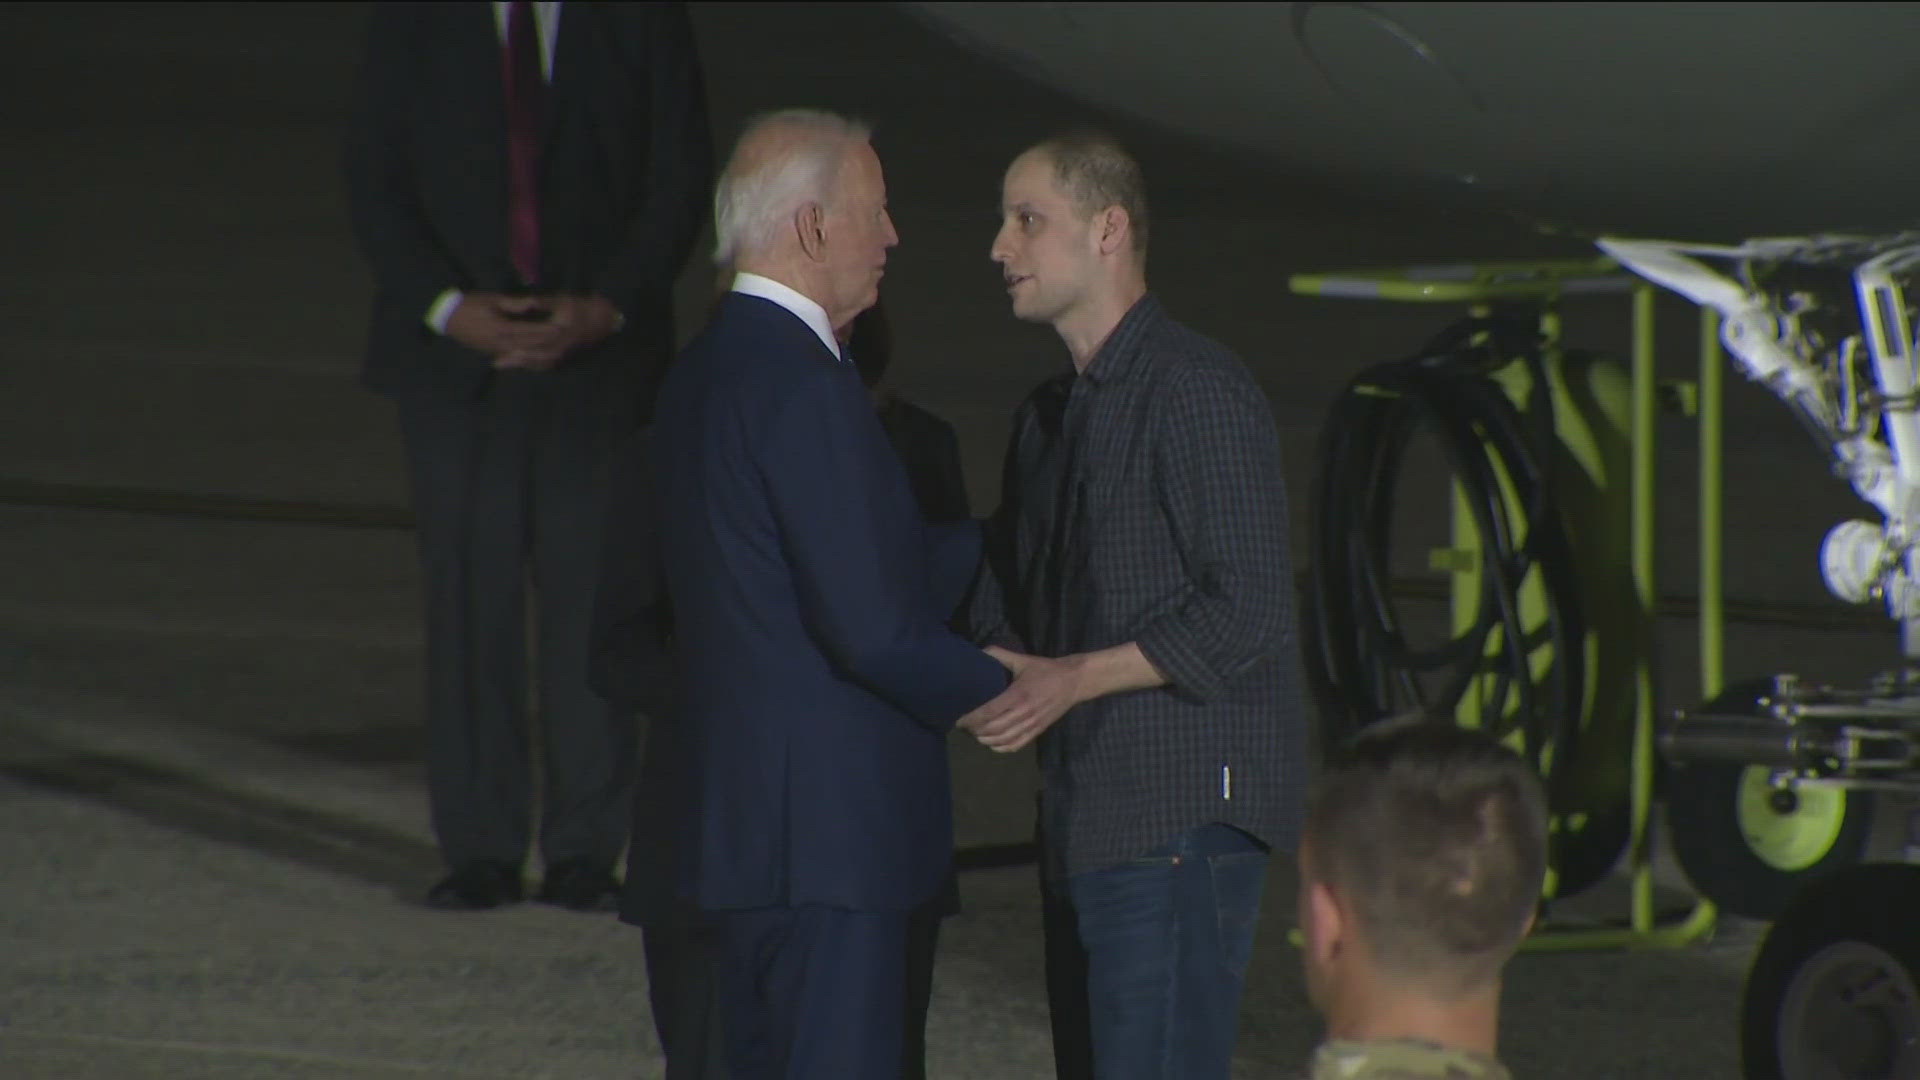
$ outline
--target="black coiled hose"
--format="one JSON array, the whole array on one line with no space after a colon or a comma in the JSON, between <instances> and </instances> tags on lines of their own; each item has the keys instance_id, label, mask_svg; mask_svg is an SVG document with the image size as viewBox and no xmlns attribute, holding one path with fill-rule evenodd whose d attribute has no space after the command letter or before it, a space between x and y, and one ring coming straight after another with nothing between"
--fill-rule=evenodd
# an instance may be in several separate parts
<instances>
[{"instance_id":1,"label":"black coiled hose","mask_svg":"<svg viewBox=\"0 0 1920 1080\"><path fill-rule=\"evenodd\" d=\"M1479 711L1483 727L1504 739L1520 728L1523 753L1542 770L1551 792L1577 754L1585 696L1585 638L1575 560L1548 473L1556 440L1548 379L1533 312L1517 312L1464 320L1449 328L1413 358L1371 366L1348 384L1329 416L1321 439L1307 608L1308 663L1319 702L1321 746L1332 747L1371 722L1414 710L1448 718L1478 676L1492 675L1491 690ZM1409 642L1391 601L1388 567L1396 484L1412 438L1421 427L1437 437L1480 535L1481 588L1474 625L1439 645L1419 649ZM1489 373L1508 362L1531 366L1531 388L1524 414ZM1530 632L1521 616L1521 587L1530 574L1539 574L1546 602L1544 617ZM1543 674L1532 670L1530 656L1550 645L1552 662Z\"/></svg>"}]
</instances>

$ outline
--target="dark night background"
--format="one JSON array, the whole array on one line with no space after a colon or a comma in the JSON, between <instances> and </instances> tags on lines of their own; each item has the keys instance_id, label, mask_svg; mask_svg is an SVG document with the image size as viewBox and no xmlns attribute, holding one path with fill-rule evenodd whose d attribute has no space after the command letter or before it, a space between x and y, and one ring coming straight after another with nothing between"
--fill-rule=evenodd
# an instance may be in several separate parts
<instances>
[{"instance_id":1,"label":"dark night background","mask_svg":"<svg viewBox=\"0 0 1920 1080\"><path fill-rule=\"evenodd\" d=\"M366 4L84 4L0 5L10 59L0 67L0 214L0 787L0 1073L11 1077L655 1075L637 934L536 909L451 921L401 904L434 873L418 781L419 611L397 436L389 407L355 383L368 279L347 234L338 163L344 102ZM755 110L802 103L872 118L902 241L886 277L901 392L957 424L977 512L992 505L1008 414L1028 387L1066 361L1052 333L1013 322L988 253L1003 167L1033 137L1090 117L1125 135L1144 162L1155 205L1152 284L1176 315L1239 350L1267 388L1285 435L1297 554L1305 551L1315 442L1328 403L1357 368L1411 350L1457 312L1290 295L1288 274L1338 268L1592 252L1488 214L1315 181L1077 102L964 50L894 4L706 4L694 8L718 146ZM1730 674L1814 667L1833 680L1875 671L1895 644L1890 629L1827 598L1818 576L1818 540L1835 520L1860 513L1772 399L1729 374L1728 594L1754 616L1729 627ZM1518 1076L1733 1076L1733 1008L1751 937L1735 927L1714 947L1680 954L1527 956L1516 967L1507 1037ZM1047 1049L1031 871L1015 867L966 877L967 910L946 937L935 1004L935 1077L1039 1076ZM1663 707L1684 705L1694 692L1693 427L1675 416L1661 420L1661 588L1677 605L1662 627ZM1247 1005L1246 1076L1285 1076L1316 1037L1285 940L1292 879L1278 867ZM1032 762L954 743L961 844L1016 844L1030 829ZM1426 573L1425 548L1445 538L1440 474L1410 476L1404 574ZM1571 336L1617 356L1626 344L1624 301L1592 298L1568 306ZM1696 331L1690 307L1662 299L1662 374L1689 377ZM682 276L681 309L691 319L712 277L702 249ZM1444 618L1440 604L1414 604L1416 621Z\"/></svg>"}]
</instances>

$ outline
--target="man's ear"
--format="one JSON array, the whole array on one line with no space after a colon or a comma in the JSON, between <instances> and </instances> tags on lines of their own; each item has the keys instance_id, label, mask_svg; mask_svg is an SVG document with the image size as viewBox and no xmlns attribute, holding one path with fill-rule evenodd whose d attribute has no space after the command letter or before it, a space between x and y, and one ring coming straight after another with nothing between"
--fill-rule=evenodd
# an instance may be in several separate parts
<instances>
[{"instance_id":1,"label":"man's ear","mask_svg":"<svg viewBox=\"0 0 1920 1080\"><path fill-rule=\"evenodd\" d=\"M1302 919L1311 920L1311 931L1305 934L1306 946L1315 952L1314 960L1324 965L1334 960L1350 947L1350 921L1337 898L1324 882L1315 880L1307 883L1305 901Z\"/></svg>"},{"instance_id":2,"label":"man's ear","mask_svg":"<svg viewBox=\"0 0 1920 1080\"><path fill-rule=\"evenodd\" d=\"M1114 205L1100 212L1095 223L1095 233L1098 238L1099 251L1104 255L1113 255L1129 244L1131 227L1130 217L1124 208Z\"/></svg>"},{"instance_id":3,"label":"man's ear","mask_svg":"<svg viewBox=\"0 0 1920 1080\"><path fill-rule=\"evenodd\" d=\"M807 202L794 214L794 223L801 249L814 262L825 262L827 241L826 232L826 216L823 208L819 202Z\"/></svg>"}]
</instances>

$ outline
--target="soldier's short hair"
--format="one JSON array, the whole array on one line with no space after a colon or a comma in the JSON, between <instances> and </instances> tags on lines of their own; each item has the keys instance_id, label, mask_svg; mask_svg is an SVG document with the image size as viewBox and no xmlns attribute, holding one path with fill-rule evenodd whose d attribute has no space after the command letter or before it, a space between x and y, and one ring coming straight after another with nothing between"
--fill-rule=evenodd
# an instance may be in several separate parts
<instances>
[{"instance_id":1,"label":"soldier's short hair","mask_svg":"<svg viewBox=\"0 0 1920 1080\"><path fill-rule=\"evenodd\" d=\"M1405 716L1371 725L1329 761L1308 801L1306 874L1329 888L1354 917L1375 963L1441 992L1460 993L1491 982L1522 939L1541 896L1547 857L1547 801L1537 772L1514 751L1481 732L1421 716Z\"/></svg>"},{"instance_id":2,"label":"soldier's short hair","mask_svg":"<svg viewBox=\"0 0 1920 1080\"><path fill-rule=\"evenodd\" d=\"M1145 259L1149 235L1149 214L1144 174L1138 162L1115 138L1094 128L1076 128L1049 138L1031 149L1045 153L1053 166L1055 178L1083 219L1117 205L1129 215L1131 248L1138 259Z\"/></svg>"}]
</instances>

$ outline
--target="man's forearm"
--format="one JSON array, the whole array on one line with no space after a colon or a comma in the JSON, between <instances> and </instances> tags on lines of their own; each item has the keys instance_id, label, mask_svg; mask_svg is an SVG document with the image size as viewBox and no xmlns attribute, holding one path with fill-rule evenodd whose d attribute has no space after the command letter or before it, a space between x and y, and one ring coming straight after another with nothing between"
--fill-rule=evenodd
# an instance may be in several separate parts
<instances>
[{"instance_id":1,"label":"man's forearm","mask_svg":"<svg viewBox=\"0 0 1920 1080\"><path fill-rule=\"evenodd\" d=\"M1080 700L1087 701L1117 693L1165 686L1166 680L1135 643L1130 643L1078 655L1071 659L1077 671Z\"/></svg>"},{"instance_id":2,"label":"man's forearm","mask_svg":"<svg viewBox=\"0 0 1920 1080\"><path fill-rule=\"evenodd\" d=\"M1029 744L1076 706L1108 695L1164 685L1160 673L1134 642L1105 649L1053 659L1016 654L989 647L988 652L1015 672L1015 679L1007 691L959 719L959 726L975 734L983 744L998 752L1014 752Z\"/></svg>"}]
</instances>

